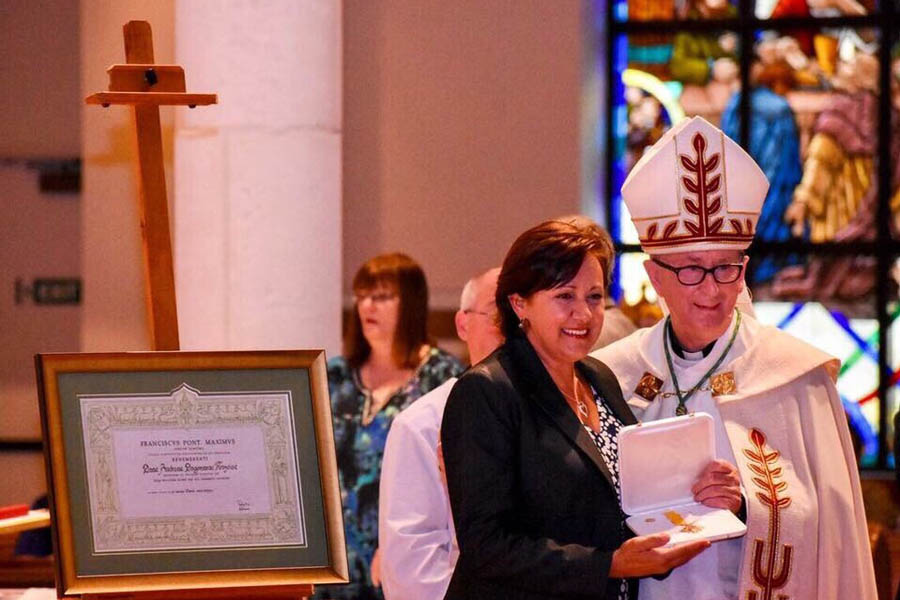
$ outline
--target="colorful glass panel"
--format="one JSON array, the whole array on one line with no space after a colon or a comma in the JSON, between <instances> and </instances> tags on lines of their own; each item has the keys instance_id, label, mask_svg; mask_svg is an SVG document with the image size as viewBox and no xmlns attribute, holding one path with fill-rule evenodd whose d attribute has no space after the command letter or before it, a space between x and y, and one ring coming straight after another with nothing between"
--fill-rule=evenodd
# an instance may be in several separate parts
<instances>
[{"instance_id":1,"label":"colorful glass panel","mask_svg":"<svg viewBox=\"0 0 900 600\"><path fill-rule=\"evenodd\" d=\"M794 18L813 17L818 18L848 16L864 16L872 13L880 7L881 2L874 0L843 0L831 2L808 2L808 0L756 0L754 13L757 17L763 19Z\"/></svg>"},{"instance_id":2,"label":"colorful glass panel","mask_svg":"<svg viewBox=\"0 0 900 600\"><path fill-rule=\"evenodd\" d=\"M681 31L674 33L642 33L617 36L614 42L615 79L612 109L616 117L613 124L621 171L624 176L640 157L644 149L658 140L669 127L683 117L698 115L717 125L739 86L740 78L737 34L729 31L698 32Z\"/></svg>"},{"instance_id":3,"label":"colorful glass panel","mask_svg":"<svg viewBox=\"0 0 900 600\"><path fill-rule=\"evenodd\" d=\"M877 197L877 178L874 171L878 142L878 45L876 32L843 28L816 30L765 31L757 34L750 80L755 89L751 104L751 128L750 151L759 161L769 158L771 144L783 142L783 138L772 139L765 122L773 116L791 115L796 124L798 157L783 157L794 170L798 158L803 171L792 174L795 184L792 204L786 207L785 217L791 224L792 236L814 242L853 241L860 234L852 228L865 228L860 220L870 223ZM782 182L786 190L793 181Z\"/></svg>"},{"instance_id":4,"label":"colorful glass panel","mask_svg":"<svg viewBox=\"0 0 900 600\"><path fill-rule=\"evenodd\" d=\"M729 0L725 2L718 0L609 0L612 2L613 16L617 21L641 21L686 19L701 20L732 18L737 16L738 0Z\"/></svg>"},{"instance_id":5,"label":"colorful glass panel","mask_svg":"<svg viewBox=\"0 0 900 600\"><path fill-rule=\"evenodd\" d=\"M878 144L878 48L876 31L831 29L758 33L754 49L748 149L770 179L770 187L757 229L758 242L808 241L813 243L834 242L847 243L875 241L878 194L876 159ZM867 256L827 257L784 255L777 257L759 257L749 279L759 300L816 300L840 304L854 316L872 315L877 261ZM736 103L729 106L723 118L723 129L731 136L740 136Z\"/></svg>"},{"instance_id":6,"label":"colorful glass panel","mask_svg":"<svg viewBox=\"0 0 900 600\"><path fill-rule=\"evenodd\" d=\"M722 115L739 86L737 35L733 32L684 32L618 35L614 39L613 59L617 76L613 79L612 131L614 156L611 173L613 195L608 222L614 241L625 244L638 244L638 239L619 191L629 171L640 158L644 150L655 142L675 123L685 116L699 115L716 124L720 124ZM614 281L613 295L632 298L639 294L647 281L640 260L620 267L621 276Z\"/></svg>"},{"instance_id":7,"label":"colorful glass panel","mask_svg":"<svg viewBox=\"0 0 900 600\"><path fill-rule=\"evenodd\" d=\"M841 363L837 384L838 391L848 416L854 436L861 444L861 465L870 466L875 464L878 454L878 431L879 406L877 400L878 378L878 328L876 319L866 318L848 318L846 314L834 309L829 309L819 303L754 302L754 306L759 322L775 326L840 359Z\"/></svg>"}]
</instances>

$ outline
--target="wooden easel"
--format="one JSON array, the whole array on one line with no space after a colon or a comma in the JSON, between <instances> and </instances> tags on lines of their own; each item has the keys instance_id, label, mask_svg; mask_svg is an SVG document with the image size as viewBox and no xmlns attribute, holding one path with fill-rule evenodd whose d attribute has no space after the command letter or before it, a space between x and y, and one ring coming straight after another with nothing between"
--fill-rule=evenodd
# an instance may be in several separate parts
<instances>
[{"instance_id":1,"label":"wooden easel","mask_svg":"<svg viewBox=\"0 0 900 600\"><path fill-rule=\"evenodd\" d=\"M153 350L179 350L179 341L173 265L159 111L160 105L186 105L192 108L199 105L216 104L216 94L186 94L184 70L180 65L155 65L150 24L144 21L130 21L124 27L126 63L109 66L109 91L95 93L86 98L87 104L99 104L105 107L115 104L133 106L137 133L140 181L140 210L146 285Z\"/></svg>"},{"instance_id":2,"label":"wooden easel","mask_svg":"<svg viewBox=\"0 0 900 600\"><path fill-rule=\"evenodd\" d=\"M172 253L159 110L160 105L185 105L190 108L218 103L216 94L198 94L186 93L185 75L182 66L154 64L151 26L146 21L130 21L124 27L126 64L116 64L108 68L110 90L93 94L85 98L88 104L133 106L137 135L140 181L140 209L147 292L153 350L179 350L179 343ZM179 600L186 599L223 600L227 598L270 600L297 600L313 595L313 585L285 585L233 588L206 588L136 592L91 593L82 595L83 600Z\"/></svg>"}]
</instances>

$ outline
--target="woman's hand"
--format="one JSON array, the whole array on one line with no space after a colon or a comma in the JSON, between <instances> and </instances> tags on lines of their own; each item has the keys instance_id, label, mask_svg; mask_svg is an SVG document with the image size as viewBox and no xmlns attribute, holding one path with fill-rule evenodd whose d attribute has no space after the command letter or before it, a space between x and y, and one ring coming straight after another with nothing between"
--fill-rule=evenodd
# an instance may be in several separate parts
<instances>
[{"instance_id":1,"label":"woman's hand","mask_svg":"<svg viewBox=\"0 0 900 600\"><path fill-rule=\"evenodd\" d=\"M669 541L669 535L665 533L635 537L624 542L613 554L609 576L613 578L631 578L662 574L685 563L710 546L710 542L706 540L699 540L676 545L666 548L662 547Z\"/></svg>"},{"instance_id":2,"label":"woman's hand","mask_svg":"<svg viewBox=\"0 0 900 600\"><path fill-rule=\"evenodd\" d=\"M740 485L740 478L736 467L727 461L720 459L715 459L708 464L692 487L695 501L711 507L727 509L734 513L739 512L742 502L742 497Z\"/></svg>"}]
</instances>

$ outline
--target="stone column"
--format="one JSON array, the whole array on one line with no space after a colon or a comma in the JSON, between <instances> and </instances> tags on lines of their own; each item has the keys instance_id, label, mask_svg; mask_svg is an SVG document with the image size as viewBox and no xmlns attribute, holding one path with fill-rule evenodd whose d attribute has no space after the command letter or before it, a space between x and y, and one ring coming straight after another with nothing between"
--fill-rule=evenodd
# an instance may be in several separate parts
<instances>
[{"instance_id":1,"label":"stone column","mask_svg":"<svg viewBox=\"0 0 900 600\"><path fill-rule=\"evenodd\" d=\"M325 348L330 357L340 352L341 272L341 166L342 6L340 0L286 0L266 2L203 0L175 0L175 61L186 69L188 91L219 93L219 105L177 112L175 128L175 191L174 236L176 289L182 349Z\"/></svg>"}]
</instances>

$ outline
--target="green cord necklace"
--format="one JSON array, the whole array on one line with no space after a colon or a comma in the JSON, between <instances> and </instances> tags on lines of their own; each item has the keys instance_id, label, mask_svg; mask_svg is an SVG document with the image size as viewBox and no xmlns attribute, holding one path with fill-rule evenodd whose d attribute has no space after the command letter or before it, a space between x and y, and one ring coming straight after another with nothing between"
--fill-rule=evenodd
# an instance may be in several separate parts
<instances>
[{"instance_id":1,"label":"green cord necklace","mask_svg":"<svg viewBox=\"0 0 900 600\"><path fill-rule=\"evenodd\" d=\"M664 338L664 348L669 372L672 378L676 394L678 398L678 405L674 413L679 416L687 415L688 411L686 405L687 400L699 389L720 365L730 350L736 337L741 321L741 311L735 306L736 317L736 321L730 338L727 345L715 363L687 393L682 393L679 386L669 348L669 340ZM665 330L667 333L671 328L671 316L666 318Z\"/></svg>"}]
</instances>

